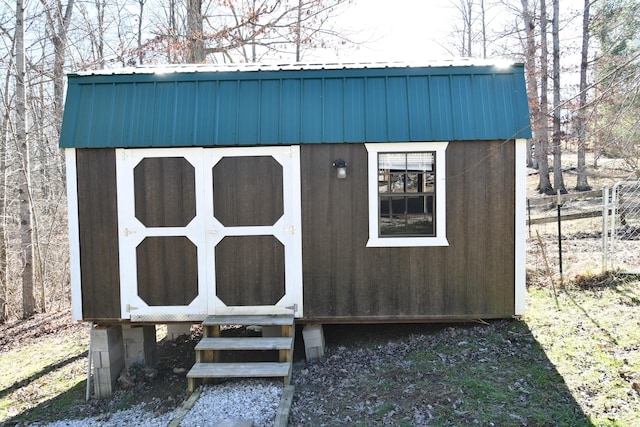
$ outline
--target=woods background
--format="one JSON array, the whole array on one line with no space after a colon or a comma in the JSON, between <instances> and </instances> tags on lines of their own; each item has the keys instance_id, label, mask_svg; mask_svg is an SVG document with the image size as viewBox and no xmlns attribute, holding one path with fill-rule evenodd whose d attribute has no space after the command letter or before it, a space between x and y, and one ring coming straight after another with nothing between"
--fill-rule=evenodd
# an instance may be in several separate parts
<instances>
[{"instance_id":1,"label":"woods background","mask_svg":"<svg viewBox=\"0 0 640 427\"><path fill-rule=\"evenodd\" d=\"M22 0L0 2L0 322L30 316L36 312L56 311L70 306L69 264L64 155L58 147L67 72L133 66L190 63L269 62L285 63L322 62L323 51L347 58L349 50L369 44L376 38L364 22L345 23L338 18L356 3L352 0ZM560 0L449 0L452 16L448 33L438 37L439 42L451 56L478 58L508 57L525 64L533 134L528 153L528 166L538 169L540 193L589 190L589 170L597 168L601 156L621 158L631 174L640 179L640 145L638 141L640 109L640 4L633 0L576 0L560 7ZM562 150L577 152L576 183L564 183L562 172ZM428 2L421 2L420 10L406 9L407 14L429 12ZM418 51L421 47L421 40L407 40ZM408 3L396 2L391 7L407 7ZM587 152L592 164L586 165Z\"/></svg>"}]
</instances>

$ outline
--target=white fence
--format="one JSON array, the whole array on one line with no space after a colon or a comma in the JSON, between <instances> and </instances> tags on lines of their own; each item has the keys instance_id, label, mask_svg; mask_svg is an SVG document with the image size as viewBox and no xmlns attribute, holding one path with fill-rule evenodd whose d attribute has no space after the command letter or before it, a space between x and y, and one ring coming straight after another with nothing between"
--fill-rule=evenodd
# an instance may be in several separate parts
<instances>
[{"instance_id":1,"label":"white fence","mask_svg":"<svg viewBox=\"0 0 640 427\"><path fill-rule=\"evenodd\" d=\"M620 181L613 186L610 197L606 185L603 191L603 267L625 273L640 274L640 181Z\"/></svg>"}]
</instances>

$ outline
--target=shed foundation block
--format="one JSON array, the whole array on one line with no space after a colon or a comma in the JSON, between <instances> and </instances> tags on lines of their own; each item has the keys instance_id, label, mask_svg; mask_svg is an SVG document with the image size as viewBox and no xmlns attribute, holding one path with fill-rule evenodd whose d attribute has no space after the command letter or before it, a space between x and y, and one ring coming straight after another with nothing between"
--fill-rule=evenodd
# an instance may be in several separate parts
<instances>
[{"instance_id":1,"label":"shed foundation block","mask_svg":"<svg viewBox=\"0 0 640 427\"><path fill-rule=\"evenodd\" d=\"M314 324L305 326L302 331L305 348L306 362L311 363L317 361L324 356L325 348L325 342L322 325L318 324Z\"/></svg>"},{"instance_id":2,"label":"shed foundation block","mask_svg":"<svg viewBox=\"0 0 640 427\"><path fill-rule=\"evenodd\" d=\"M93 375L95 397L99 399L109 398L115 390L117 385L117 378L125 366L124 349L122 330L121 326L113 326L105 327L97 326L91 329L91 347L92 353Z\"/></svg>"},{"instance_id":3,"label":"shed foundation block","mask_svg":"<svg viewBox=\"0 0 640 427\"><path fill-rule=\"evenodd\" d=\"M122 332L124 347L124 358L125 368L129 368L132 364L137 364L145 366L157 366L157 360L156 330L155 325L134 326L127 325L122 325Z\"/></svg>"}]
</instances>

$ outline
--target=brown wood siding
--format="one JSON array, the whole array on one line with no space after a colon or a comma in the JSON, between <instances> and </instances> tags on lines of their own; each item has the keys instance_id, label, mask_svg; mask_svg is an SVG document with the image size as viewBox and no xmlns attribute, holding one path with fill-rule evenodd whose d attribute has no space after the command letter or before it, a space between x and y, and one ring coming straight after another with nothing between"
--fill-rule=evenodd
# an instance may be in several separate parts
<instances>
[{"instance_id":1,"label":"brown wood siding","mask_svg":"<svg viewBox=\"0 0 640 427\"><path fill-rule=\"evenodd\" d=\"M388 248L367 248L368 231L367 150L361 144L305 145L301 146L304 303L305 318L341 321L399 319L411 320L474 317L483 318L511 316L514 310L515 269L514 265L515 143L511 142L451 142L447 149L447 229L448 247ZM331 164L337 158L347 160L349 177L345 180L337 180Z\"/></svg>"},{"instance_id":2,"label":"brown wood siding","mask_svg":"<svg viewBox=\"0 0 640 427\"><path fill-rule=\"evenodd\" d=\"M76 154L78 210L82 297L82 311L84 320L99 319L120 319L120 294L118 248L116 183L115 151L111 149L77 149Z\"/></svg>"}]
</instances>

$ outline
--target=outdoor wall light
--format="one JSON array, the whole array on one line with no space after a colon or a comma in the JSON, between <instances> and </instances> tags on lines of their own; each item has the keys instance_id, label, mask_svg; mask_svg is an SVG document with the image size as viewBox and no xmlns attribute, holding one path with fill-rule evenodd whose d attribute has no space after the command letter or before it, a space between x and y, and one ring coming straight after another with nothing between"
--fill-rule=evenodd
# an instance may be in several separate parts
<instances>
[{"instance_id":1,"label":"outdoor wall light","mask_svg":"<svg viewBox=\"0 0 640 427\"><path fill-rule=\"evenodd\" d=\"M338 179L345 179L347 176L347 164L344 160L340 159L333 161L333 167L336 168L336 175Z\"/></svg>"}]
</instances>

